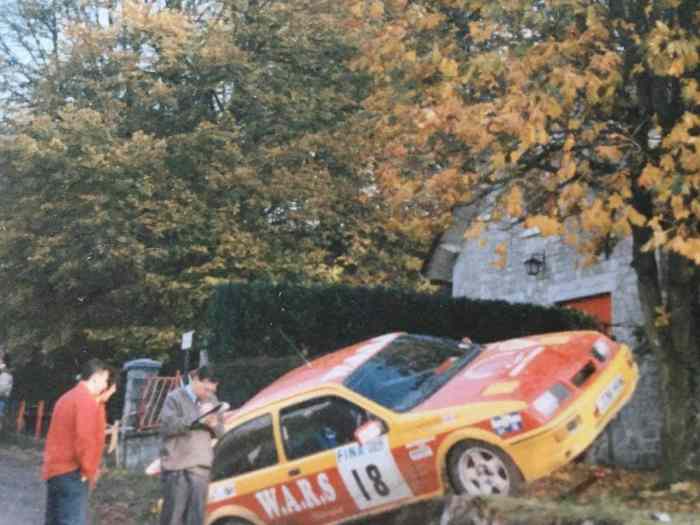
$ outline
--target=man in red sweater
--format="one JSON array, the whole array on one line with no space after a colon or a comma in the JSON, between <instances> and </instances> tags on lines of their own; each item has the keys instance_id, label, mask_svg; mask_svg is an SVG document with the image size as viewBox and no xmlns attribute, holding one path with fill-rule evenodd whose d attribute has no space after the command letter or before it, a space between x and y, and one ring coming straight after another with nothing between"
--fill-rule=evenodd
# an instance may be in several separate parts
<instances>
[{"instance_id":1,"label":"man in red sweater","mask_svg":"<svg viewBox=\"0 0 700 525\"><path fill-rule=\"evenodd\" d=\"M47 482L46 525L87 525L88 490L94 487L97 479L105 441L105 426L104 403L113 387L109 388L110 370L104 363L97 359L91 359L81 368L81 381L73 388L60 397L54 407L45 446L42 476Z\"/></svg>"}]
</instances>

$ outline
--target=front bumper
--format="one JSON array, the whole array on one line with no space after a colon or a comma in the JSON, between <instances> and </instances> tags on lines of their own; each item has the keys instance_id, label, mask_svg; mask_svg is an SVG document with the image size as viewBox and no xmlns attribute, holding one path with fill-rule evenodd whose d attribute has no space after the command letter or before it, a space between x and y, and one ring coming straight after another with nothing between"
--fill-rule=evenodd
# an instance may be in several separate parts
<instances>
[{"instance_id":1,"label":"front bumper","mask_svg":"<svg viewBox=\"0 0 700 525\"><path fill-rule=\"evenodd\" d=\"M558 468L568 463L586 450L629 400L635 391L639 375L637 366L628 347L622 345L608 366L580 393L578 398L560 414L544 426L527 434L515 438L509 442L508 451L528 482L550 474Z\"/></svg>"}]
</instances>

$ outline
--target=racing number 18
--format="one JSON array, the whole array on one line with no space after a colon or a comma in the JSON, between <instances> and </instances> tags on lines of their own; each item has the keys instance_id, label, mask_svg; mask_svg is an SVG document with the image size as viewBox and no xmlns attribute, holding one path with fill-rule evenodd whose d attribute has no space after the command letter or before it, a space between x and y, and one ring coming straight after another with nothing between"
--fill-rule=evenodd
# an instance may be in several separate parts
<instances>
[{"instance_id":1,"label":"racing number 18","mask_svg":"<svg viewBox=\"0 0 700 525\"><path fill-rule=\"evenodd\" d=\"M365 469L365 474L373 486L374 490L379 497L386 497L390 492L389 488L382 478L379 468L373 464L368 464ZM352 469L351 472L360 490L367 501L370 501L372 498L367 489L363 481L360 473L356 469Z\"/></svg>"}]
</instances>

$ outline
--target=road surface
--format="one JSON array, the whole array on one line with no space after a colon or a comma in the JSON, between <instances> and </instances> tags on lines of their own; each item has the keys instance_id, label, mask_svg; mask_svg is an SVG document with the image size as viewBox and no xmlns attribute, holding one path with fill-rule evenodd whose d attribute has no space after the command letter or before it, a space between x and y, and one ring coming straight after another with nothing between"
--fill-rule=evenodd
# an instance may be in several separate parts
<instances>
[{"instance_id":1,"label":"road surface","mask_svg":"<svg viewBox=\"0 0 700 525\"><path fill-rule=\"evenodd\" d=\"M25 449L14 446L7 446L3 444L0 448L0 525L39 525L43 523L45 500L45 485L40 478L41 460L41 452L33 449Z\"/></svg>"}]
</instances>

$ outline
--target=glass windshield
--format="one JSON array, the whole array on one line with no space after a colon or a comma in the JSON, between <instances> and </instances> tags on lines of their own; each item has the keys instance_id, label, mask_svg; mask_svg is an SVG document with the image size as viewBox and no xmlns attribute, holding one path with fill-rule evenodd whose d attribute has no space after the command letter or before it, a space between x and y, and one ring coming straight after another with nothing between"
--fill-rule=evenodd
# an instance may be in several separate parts
<instances>
[{"instance_id":1,"label":"glass windshield","mask_svg":"<svg viewBox=\"0 0 700 525\"><path fill-rule=\"evenodd\" d=\"M402 412L409 410L424 401L436 392L462 368L479 354L480 348L476 344L457 341L452 339L427 336L403 335L396 339L352 373L344 382L345 386L357 393L393 411Z\"/></svg>"}]
</instances>

